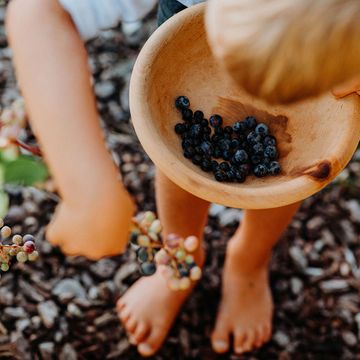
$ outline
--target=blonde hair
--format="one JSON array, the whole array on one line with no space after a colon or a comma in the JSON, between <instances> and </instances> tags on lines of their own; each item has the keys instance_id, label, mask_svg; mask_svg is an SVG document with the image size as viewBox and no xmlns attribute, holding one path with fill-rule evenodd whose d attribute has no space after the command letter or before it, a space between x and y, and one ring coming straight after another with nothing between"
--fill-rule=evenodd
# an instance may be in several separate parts
<instances>
[{"instance_id":1,"label":"blonde hair","mask_svg":"<svg viewBox=\"0 0 360 360\"><path fill-rule=\"evenodd\" d=\"M252 94L263 98L270 102L281 102L285 103L318 94L360 73L360 0L210 0L207 11L206 20L209 41L215 54L231 74L235 81Z\"/></svg>"}]
</instances>

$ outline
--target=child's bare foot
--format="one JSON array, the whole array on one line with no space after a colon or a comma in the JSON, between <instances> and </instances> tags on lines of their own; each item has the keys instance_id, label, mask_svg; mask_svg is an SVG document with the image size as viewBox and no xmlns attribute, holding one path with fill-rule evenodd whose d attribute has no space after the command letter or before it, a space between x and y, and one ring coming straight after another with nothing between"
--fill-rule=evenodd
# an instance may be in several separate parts
<instances>
[{"instance_id":1,"label":"child's bare foot","mask_svg":"<svg viewBox=\"0 0 360 360\"><path fill-rule=\"evenodd\" d=\"M252 254L244 254L233 239L228 246L227 255L224 268L222 292L222 298L212 339L213 349L219 353L224 353L230 350L230 338L232 337L234 342L233 347L235 353L240 354L261 346L270 339L271 335L272 318L273 306L271 293L268 281L268 268L267 260L261 267L251 268L247 263Z\"/></svg>"},{"instance_id":2,"label":"child's bare foot","mask_svg":"<svg viewBox=\"0 0 360 360\"><path fill-rule=\"evenodd\" d=\"M149 277L140 279L118 300L117 307L120 319L129 334L130 342L138 347L139 353L143 356L151 356L159 349L166 337L182 305L192 291L193 287L186 291L173 291L168 288L166 277L161 272L161 267L155 274ZM195 260L199 266L202 266L204 261L204 253L202 247L195 256Z\"/></svg>"}]
</instances>

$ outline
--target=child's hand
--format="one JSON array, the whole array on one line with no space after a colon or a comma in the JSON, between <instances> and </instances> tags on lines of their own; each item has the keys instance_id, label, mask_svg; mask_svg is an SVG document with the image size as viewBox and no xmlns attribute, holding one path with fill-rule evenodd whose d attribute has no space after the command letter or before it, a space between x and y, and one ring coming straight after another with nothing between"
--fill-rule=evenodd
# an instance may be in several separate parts
<instances>
[{"instance_id":1,"label":"child's hand","mask_svg":"<svg viewBox=\"0 0 360 360\"><path fill-rule=\"evenodd\" d=\"M352 93L356 93L360 96L360 76L358 76L354 78L335 87L332 91L333 95L337 97L337 98L341 98L346 96Z\"/></svg>"},{"instance_id":2,"label":"child's hand","mask_svg":"<svg viewBox=\"0 0 360 360\"><path fill-rule=\"evenodd\" d=\"M54 246L59 246L66 255L79 255L88 257L90 259L95 260L106 256L117 255L123 252L128 240L130 225L134 210L134 205L127 193L124 190L118 194L106 194L106 197L96 193L96 198L89 199L81 204L70 204L64 200L58 207L53 219L49 225L47 231L47 238Z\"/></svg>"}]
</instances>

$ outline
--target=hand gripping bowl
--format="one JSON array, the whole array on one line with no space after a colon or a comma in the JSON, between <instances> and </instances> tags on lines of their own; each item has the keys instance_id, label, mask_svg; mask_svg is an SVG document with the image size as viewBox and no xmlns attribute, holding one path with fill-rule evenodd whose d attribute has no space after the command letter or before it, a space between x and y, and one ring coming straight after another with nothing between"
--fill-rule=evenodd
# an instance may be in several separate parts
<instances>
[{"instance_id":1,"label":"hand gripping bowl","mask_svg":"<svg viewBox=\"0 0 360 360\"><path fill-rule=\"evenodd\" d=\"M160 170L175 183L186 190L201 198L231 207L257 209L283 206L303 199L315 193L325 186L346 166L358 144L360 131L360 101L357 95L352 95L340 100L335 99L330 93L291 105L281 106L271 106L249 95L236 87L214 60L208 45L204 25L204 3L183 11L170 19L154 32L143 48L137 60L133 71L130 88L130 104L132 117L136 132L145 150ZM183 156L179 137L174 133L174 125L181 121L181 117L174 105L175 98L180 95L186 95L190 100L192 110L202 110L207 118L215 112L223 116L225 126L250 115L254 115L261 121L269 124L272 133L277 138L282 174L274 177L258 178L250 177L242 184L216 182L212 175L204 172Z\"/></svg>"}]
</instances>

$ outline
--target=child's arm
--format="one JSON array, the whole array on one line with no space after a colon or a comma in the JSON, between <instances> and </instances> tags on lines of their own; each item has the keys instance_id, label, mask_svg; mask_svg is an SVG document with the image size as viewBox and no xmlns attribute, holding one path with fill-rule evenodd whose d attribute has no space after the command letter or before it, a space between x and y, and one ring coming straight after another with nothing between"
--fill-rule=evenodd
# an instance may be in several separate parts
<instances>
[{"instance_id":1,"label":"child's arm","mask_svg":"<svg viewBox=\"0 0 360 360\"><path fill-rule=\"evenodd\" d=\"M86 255L91 258L97 258L118 253L123 250L127 240L129 224L134 208L132 201L119 180L117 171L105 146L91 85L85 48L69 16L55 0L14 0L9 6L7 17L7 29L14 56L14 61L18 77L32 124L58 187L63 200L48 231L48 238L52 243L60 245L66 253Z\"/></svg>"}]
</instances>

